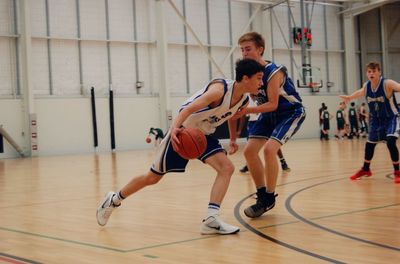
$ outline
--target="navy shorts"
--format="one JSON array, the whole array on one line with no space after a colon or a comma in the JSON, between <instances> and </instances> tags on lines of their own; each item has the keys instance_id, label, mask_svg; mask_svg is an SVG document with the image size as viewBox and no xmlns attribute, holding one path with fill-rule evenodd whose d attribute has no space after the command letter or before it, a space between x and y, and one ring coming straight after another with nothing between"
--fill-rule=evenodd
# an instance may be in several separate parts
<instances>
[{"instance_id":1,"label":"navy shorts","mask_svg":"<svg viewBox=\"0 0 400 264\"><path fill-rule=\"evenodd\" d=\"M249 138L260 138L267 139L271 138L276 140L282 144L286 143L298 130L301 126L304 120L306 115L305 111L303 107L299 107L290 111L282 112L262 113L259 119L258 119L249 133Z\"/></svg>"},{"instance_id":2,"label":"navy shorts","mask_svg":"<svg viewBox=\"0 0 400 264\"><path fill-rule=\"evenodd\" d=\"M399 137L400 122L399 117L395 116L391 118L385 119L373 117L371 115L370 124L370 131L368 137L368 142L375 143L384 140L389 136L393 136L397 138Z\"/></svg>"},{"instance_id":3,"label":"navy shorts","mask_svg":"<svg viewBox=\"0 0 400 264\"><path fill-rule=\"evenodd\" d=\"M173 149L171 142L170 132L169 132L161 142L157 150L156 158L151 167L150 170L155 173L159 175L163 175L169 172L184 172L186 167L189 160L184 159L177 153ZM204 162L208 158L213 155L219 152L226 152L217 139L210 136L206 135L207 142L207 146L206 150L198 159Z\"/></svg>"}]
</instances>

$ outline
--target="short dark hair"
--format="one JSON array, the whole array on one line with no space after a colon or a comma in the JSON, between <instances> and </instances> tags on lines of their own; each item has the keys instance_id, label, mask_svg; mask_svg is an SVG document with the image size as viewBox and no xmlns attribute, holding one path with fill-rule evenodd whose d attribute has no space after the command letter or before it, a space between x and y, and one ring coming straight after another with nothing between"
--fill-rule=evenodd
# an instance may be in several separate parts
<instances>
[{"instance_id":1,"label":"short dark hair","mask_svg":"<svg viewBox=\"0 0 400 264\"><path fill-rule=\"evenodd\" d=\"M349 105L354 106L355 106L355 103L354 102L350 102L352 103Z\"/></svg>"},{"instance_id":2,"label":"short dark hair","mask_svg":"<svg viewBox=\"0 0 400 264\"><path fill-rule=\"evenodd\" d=\"M256 74L264 71L264 66L252 59L240 59L236 61L236 64L235 72L236 78L234 79L238 82L242 81L243 77L246 76L251 77Z\"/></svg>"}]
</instances>

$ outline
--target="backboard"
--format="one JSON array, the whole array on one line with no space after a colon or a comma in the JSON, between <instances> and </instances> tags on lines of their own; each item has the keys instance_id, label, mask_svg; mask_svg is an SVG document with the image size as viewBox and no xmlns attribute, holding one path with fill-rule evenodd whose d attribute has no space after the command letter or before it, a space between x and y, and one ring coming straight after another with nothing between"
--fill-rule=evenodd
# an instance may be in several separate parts
<instances>
[{"instance_id":1,"label":"backboard","mask_svg":"<svg viewBox=\"0 0 400 264\"><path fill-rule=\"evenodd\" d=\"M319 89L323 87L323 82L320 68L318 67L313 66L309 65L304 65L298 69L298 75L297 84L298 88L309 88L314 92L319 92Z\"/></svg>"}]
</instances>

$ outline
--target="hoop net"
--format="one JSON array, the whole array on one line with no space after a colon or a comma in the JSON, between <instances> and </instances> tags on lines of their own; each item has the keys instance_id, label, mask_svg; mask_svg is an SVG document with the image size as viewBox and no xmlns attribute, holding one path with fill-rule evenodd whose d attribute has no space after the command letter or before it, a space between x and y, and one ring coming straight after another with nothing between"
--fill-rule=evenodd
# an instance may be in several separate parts
<instances>
[{"instance_id":1,"label":"hoop net","mask_svg":"<svg viewBox=\"0 0 400 264\"><path fill-rule=\"evenodd\" d=\"M311 82L308 84L309 88L320 88L320 83L316 82Z\"/></svg>"}]
</instances>

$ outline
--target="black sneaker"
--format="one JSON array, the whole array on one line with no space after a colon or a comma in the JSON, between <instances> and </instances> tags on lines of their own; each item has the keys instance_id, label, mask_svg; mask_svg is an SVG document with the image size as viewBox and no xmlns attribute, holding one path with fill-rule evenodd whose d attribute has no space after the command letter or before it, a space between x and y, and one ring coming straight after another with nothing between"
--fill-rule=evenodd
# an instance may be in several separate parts
<instances>
[{"instance_id":1,"label":"black sneaker","mask_svg":"<svg viewBox=\"0 0 400 264\"><path fill-rule=\"evenodd\" d=\"M288 172L292 171L291 170L288 166L286 162L282 162L284 163L281 163L281 167L283 171Z\"/></svg>"},{"instance_id":2,"label":"black sneaker","mask_svg":"<svg viewBox=\"0 0 400 264\"><path fill-rule=\"evenodd\" d=\"M254 204L248 207L244 210L244 214L248 217L251 218L255 218L260 216L266 212L272 209L275 205L275 198L277 195L278 194L273 194L270 198L265 201L262 201L259 199L258 198L256 204Z\"/></svg>"},{"instance_id":3,"label":"black sneaker","mask_svg":"<svg viewBox=\"0 0 400 264\"><path fill-rule=\"evenodd\" d=\"M241 174L242 173L244 173L248 172L248 168L246 164L244 167L240 169Z\"/></svg>"}]
</instances>

